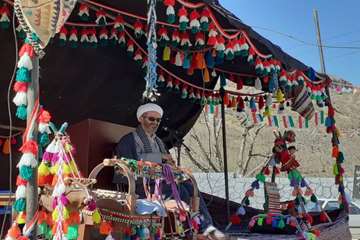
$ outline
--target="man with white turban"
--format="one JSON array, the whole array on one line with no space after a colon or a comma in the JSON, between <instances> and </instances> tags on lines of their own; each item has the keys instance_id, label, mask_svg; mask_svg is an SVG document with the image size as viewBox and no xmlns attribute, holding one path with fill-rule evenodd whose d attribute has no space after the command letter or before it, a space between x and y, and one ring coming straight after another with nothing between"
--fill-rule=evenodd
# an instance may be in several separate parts
<instances>
[{"instance_id":1,"label":"man with white turban","mask_svg":"<svg viewBox=\"0 0 360 240\"><path fill-rule=\"evenodd\" d=\"M137 111L137 117L139 124L135 131L128 134L121 138L115 149L116 155L120 158L122 157L130 159L141 160L139 159L160 163L167 163L172 165L176 165L161 139L155 136L163 115L163 110L159 105L152 103L147 103L139 107ZM224 235L213 226L212 219L208 211L206 204L200 194L200 212L203 217L202 230L205 235L211 235L215 239L223 239ZM179 191L181 199L186 202L189 202L193 192L193 185L189 182L184 182L179 185ZM168 196L170 196L172 192L170 187L164 183L163 186L162 193ZM114 183L125 183L121 176L115 174L114 179ZM143 196L143 189L140 184L136 187L138 195Z\"/></svg>"}]
</instances>

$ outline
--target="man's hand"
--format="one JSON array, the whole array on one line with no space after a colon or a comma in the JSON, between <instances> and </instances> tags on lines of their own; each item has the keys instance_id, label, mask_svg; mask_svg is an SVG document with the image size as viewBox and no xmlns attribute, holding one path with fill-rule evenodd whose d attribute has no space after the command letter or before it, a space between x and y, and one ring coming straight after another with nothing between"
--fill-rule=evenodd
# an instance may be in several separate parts
<instances>
[{"instance_id":1,"label":"man's hand","mask_svg":"<svg viewBox=\"0 0 360 240\"><path fill-rule=\"evenodd\" d=\"M174 160L170 154L164 154L163 153L162 158L163 163L166 163L173 166L176 166L176 164Z\"/></svg>"}]
</instances>

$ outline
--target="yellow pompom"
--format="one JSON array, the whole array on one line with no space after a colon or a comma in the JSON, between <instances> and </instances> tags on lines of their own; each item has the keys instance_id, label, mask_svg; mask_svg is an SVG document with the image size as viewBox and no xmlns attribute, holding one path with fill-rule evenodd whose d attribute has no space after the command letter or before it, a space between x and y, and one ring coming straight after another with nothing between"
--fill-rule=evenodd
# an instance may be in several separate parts
<instances>
[{"instance_id":1,"label":"yellow pompom","mask_svg":"<svg viewBox=\"0 0 360 240\"><path fill-rule=\"evenodd\" d=\"M72 172L70 166L68 164L64 163L63 166L63 173L64 175L68 175Z\"/></svg>"},{"instance_id":2,"label":"yellow pompom","mask_svg":"<svg viewBox=\"0 0 360 240\"><path fill-rule=\"evenodd\" d=\"M63 209L63 219L66 220L69 218L69 211L65 206Z\"/></svg>"},{"instance_id":3,"label":"yellow pompom","mask_svg":"<svg viewBox=\"0 0 360 240\"><path fill-rule=\"evenodd\" d=\"M50 168L50 172L51 174L56 175L58 171L59 167L59 164L56 164Z\"/></svg>"},{"instance_id":4,"label":"yellow pompom","mask_svg":"<svg viewBox=\"0 0 360 240\"><path fill-rule=\"evenodd\" d=\"M52 212L52 218L55 223L57 221L59 216L57 208L53 210L55 211Z\"/></svg>"},{"instance_id":5,"label":"yellow pompom","mask_svg":"<svg viewBox=\"0 0 360 240\"><path fill-rule=\"evenodd\" d=\"M26 222L26 216L24 212L20 212L17 217L16 220L17 224L25 224Z\"/></svg>"},{"instance_id":6,"label":"yellow pompom","mask_svg":"<svg viewBox=\"0 0 360 240\"><path fill-rule=\"evenodd\" d=\"M337 127L335 130L335 135L339 138L341 135L340 131Z\"/></svg>"},{"instance_id":7,"label":"yellow pompom","mask_svg":"<svg viewBox=\"0 0 360 240\"><path fill-rule=\"evenodd\" d=\"M101 216L98 210L96 210L93 212L92 219L95 224L99 224L101 221Z\"/></svg>"},{"instance_id":8,"label":"yellow pompom","mask_svg":"<svg viewBox=\"0 0 360 240\"><path fill-rule=\"evenodd\" d=\"M285 100L284 95L281 90L282 89L278 89L276 92L276 98L279 103L282 102L286 101Z\"/></svg>"},{"instance_id":9,"label":"yellow pompom","mask_svg":"<svg viewBox=\"0 0 360 240\"><path fill-rule=\"evenodd\" d=\"M67 152L71 152L73 149L72 145L68 143L66 143L64 147L65 147L65 151Z\"/></svg>"},{"instance_id":10,"label":"yellow pompom","mask_svg":"<svg viewBox=\"0 0 360 240\"><path fill-rule=\"evenodd\" d=\"M49 175L50 171L50 170L46 163L42 162L41 163L38 168L38 175L41 176L45 176Z\"/></svg>"},{"instance_id":11,"label":"yellow pompom","mask_svg":"<svg viewBox=\"0 0 360 240\"><path fill-rule=\"evenodd\" d=\"M166 46L163 51L163 61L168 61L170 60L171 50L168 46Z\"/></svg>"}]
</instances>

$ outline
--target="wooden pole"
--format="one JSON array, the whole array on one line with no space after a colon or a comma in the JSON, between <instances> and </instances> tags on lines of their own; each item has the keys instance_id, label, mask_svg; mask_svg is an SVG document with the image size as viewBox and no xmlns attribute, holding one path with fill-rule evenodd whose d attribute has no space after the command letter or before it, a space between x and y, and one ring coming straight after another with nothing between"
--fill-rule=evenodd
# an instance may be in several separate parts
<instances>
[{"instance_id":1,"label":"wooden pole","mask_svg":"<svg viewBox=\"0 0 360 240\"><path fill-rule=\"evenodd\" d=\"M36 99L38 99L39 95L39 59L36 55L33 60L33 68L31 73L32 75L32 80L29 86L27 94L27 99L28 103L27 108L27 126L31 125L30 124L32 111L33 111ZM37 174L37 168L35 168L33 177L28 181L26 191L26 224L30 223L38 209L38 197ZM34 229L31 233L29 238L32 240L36 240L36 233L37 227L36 222ZM33 140L37 141L37 136L38 132L36 123L33 132Z\"/></svg>"}]
</instances>

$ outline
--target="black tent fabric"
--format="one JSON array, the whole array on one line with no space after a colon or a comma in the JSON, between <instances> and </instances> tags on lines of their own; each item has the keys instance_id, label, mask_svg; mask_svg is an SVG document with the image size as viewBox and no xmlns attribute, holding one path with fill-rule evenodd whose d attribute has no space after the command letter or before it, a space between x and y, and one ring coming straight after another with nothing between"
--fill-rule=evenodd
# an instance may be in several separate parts
<instances>
[{"instance_id":1,"label":"black tent fabric","mask_svg":"<svg viewBox=\"0 0 360 240\"><path fill-rule=\"evenodd\" d=\"M46 49L46 56L40 60L40 102L52 115L55 122L59 124L65 121L75 123L87 118L91 118L126 125L133 126L137 124L135 113L138 106L142 103L141 98L145 85L144 76L139 65L126 55L126 51L120 47L88 48L79 48L59 47L54 38ZM217 19L224 29L228 28L246 30L251 40L262 53L271 54L277 59L281 61L285 69L290 71L294 69L305 71L308 67L285 53L280 48L258 34L225 9L217 1L203 0L213 9ZM182 138L193 125L201 111L202 106L180 98L180 93L162 91L158 103L166 110L162 126L177 130ZM7 89L15 64L15 49L14 38L11 30L0 30L0 78L2 84L0 88L0 124L9 125L6 101ZM146 1L120 1L98 0L96 2L143 16L146 16L147 6ZM254 68L245 61L238 58L230 62L225 62L221 67L226 70L231 70L235 68L238 73L254 74ZM203 84L201 73L196 73L190 77L171 64L162 62L159 53L159 62L178 76L190 79L192 83L199 86ZM165 7L159 3L158 10L158 19L165 19ZM24 122L13 117L13 126L24 126ZM212 79L205 88L214 88L217 79ZM76 8L69 21L76 21L78 17ZM146 38L142 37L141 44L145 47ZM160 136L165 136L169 133L161 131ZM15 111L15 106L11 103L13 116ZM12 92L10 100L14 97Z\"/></svg>"}]
</instances>

